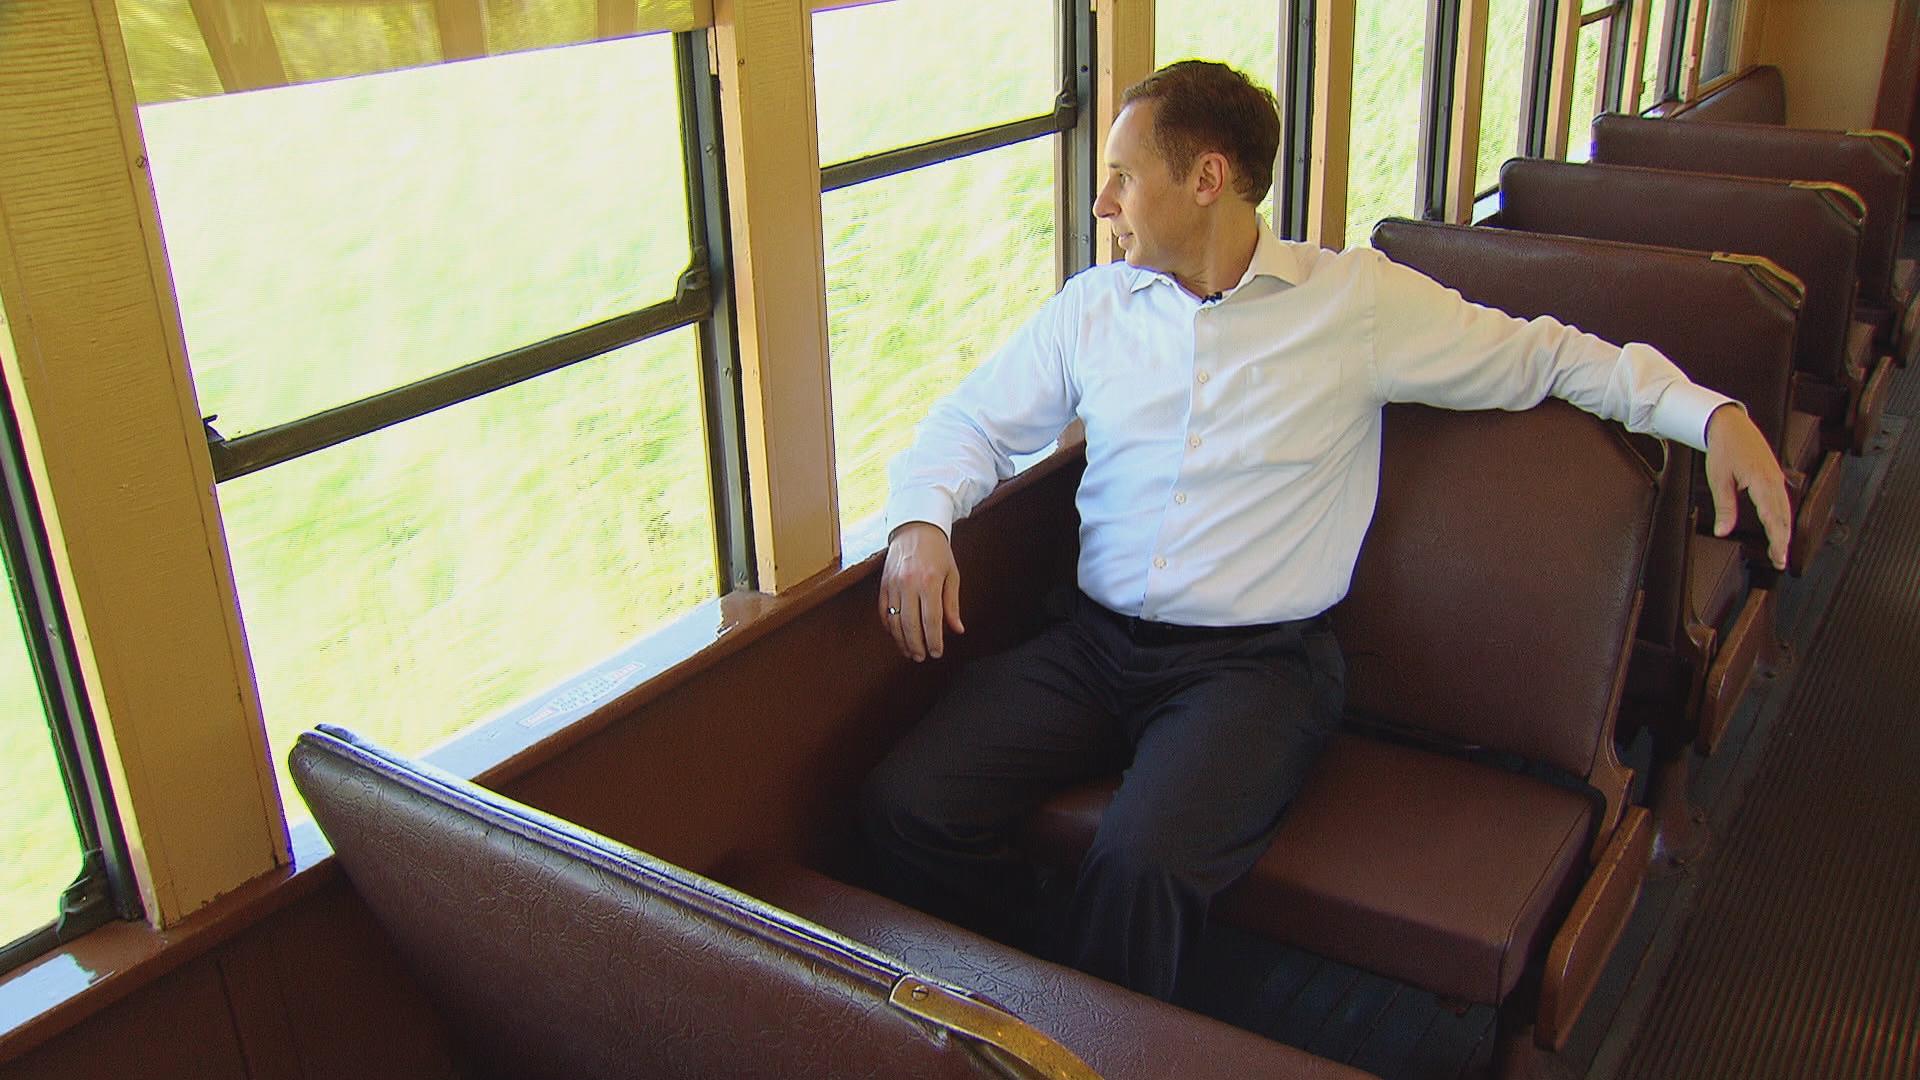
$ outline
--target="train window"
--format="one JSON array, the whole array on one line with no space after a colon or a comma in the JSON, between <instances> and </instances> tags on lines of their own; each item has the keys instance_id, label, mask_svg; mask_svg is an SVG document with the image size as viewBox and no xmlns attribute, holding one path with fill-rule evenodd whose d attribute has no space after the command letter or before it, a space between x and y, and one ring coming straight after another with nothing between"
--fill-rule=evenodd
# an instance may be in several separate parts
<instances>
[{"instance_id":1,"label":"train window","mask_svg":"<svg viewBox=\"0 0 1920 1080\"><path fill-rule=\"evenodd\" d=\"M533 695L561 685L666 620L714 595L714 529L708 499L695 334L681 329L223 484L219 493L268 732L292 820L306 816L285 779L286 753L297 734L318 720L340 723L406 753L419 753Z\"/></svg>"},{"instance_id":2,"label":"train window","mask_svg":"<svg viewBox=\"0 0 1920 1080\"><path fill-rule=\"evenodd\" d=\"M19 431L4 386L0 388L0 549L8 593L17 616L8 630L0 630L0 790L5 792L5 812L0 819L0 961L2 973L111 918L137 915L122 842L97 744L79 680L79 667L54 577L54 563L29 479ZM10 349L4 313L0 313L0 352Z\"/></svg>"},{"instance_id":3,"label":"train window","mask_svg":"<svg viewBox=\"0 0 1920 1080\"><path fill-rule=\"evenodd\" d=\"M1255 82L1280 94L1276 79L1279 72L1279 24L1282 17L1282 0L1192 0L1176 4L1162 3L1155 5L1155 67L1160 67L1179 60L1193 58L1212 60L1230 65L1248 75ZM1273 191L1260 204L1261 215L1272 223ZM1281 174L1276 170L1276 187Z\"/></svg>"},{"instance_id":4,"label":"train window","mask_svg":"<svg viewBox=\"0 0 1920 1080\"><path fill-rule=\"evenodd\" d=\"M842 523L848 530L882 512L887 491L886 465L907 444L920 417L1038 309L1055 288L1052 148L1043 142L1029 142L829 193L823 199L836 444Z\"/></svg>"},{"instance_id":5,"label":"train window","mask_svg":"<svg viewBox=\"0 0 1920 1080\"><path fill-rule=\"evenodd\" d=\"M200 404L229 439L303 417L671 297L690 255L671 40L664 35L146 106L141 113Z\"/></svg>"},{"instance_id":6,"label":"train window","mask_svg":"<svg viewBox=\"0 0 1920 1080\"><path fill-rule=\"evenodd\" d=\"M906 447L927 408L988 356L1056 288L1056 152L1071 117L1055 106L1064 75L1058 63L1060 12L1027 0L893 0L814 14L823 187L822 206L836 465L843 544L849 552L878 547L889 460ZM928 88L876 96L874 85L912 87L924 79ZM890 64L891 79L875 75L874 64ZM933 54L917 45L926 40L943 43ZM955 136L979 142L955 149Z\"/></svg>"},{"instance_id":7,"label":"train window","mask_svg":"<svg viewBox=\"0 0 1920 1080\"><path fill-rule=\"evenodd\" d=\"M1648 0L1647 47L1644 56L1638 107L1643 110L1676 98L1680 66L1678 48L1688 0Z\"/></svg>"},{"instance_id":8,"label":"train window","mask_svg":"<svg viewBox=\"0 0 1920 1080\"><path fill-rule=\"evenodd\" d=\"M817 13L813 23L820 161L834 163L1050 112L1057 91L1055 21L1047 5L1003 0L892 0L886 3ZM913 47L919 41L939 41L938 49ZM885 88L884 105L875 99L876 88Z\"/></svg>"},{"instance_id":9,"label":"train window","mask_svg":"<svg viewBox=\"0 0 1920 1080\"><path fill-rule=\"evenodd\" d=\"M11 629L0 633L0 731L0 785L7 793L8 814L0 818L0 849L9 853L0 872L0 945L18 939L52 921L57 914L59 893L81 868L82 853L46 713L41 701L24 628L14 619ZM7 583L13 596L19 596L20 586L9 571Z\"/></svg>"},{"instance_id":10,"label":"train window","mask_svg":"<svg viewBox=\"0 0 1920 1080\"><path fill-rule=\"evenodd\" d=\"M1474 184L1481 197L1496 188L1500 166L1509 158L1525 155L1528 141L1522 124L1523 110L1531 75L1527 65L1529 37L1539 19L1540 0L1490 0L1487 15L1487 35L1479 135Z\"/></svg>"},{"instance_id":11,"label":"train window","mask_svg":"<svg viewBox=\"0 0 1920 1080\"><path fill-rule=\"evenodd\" d=\"M1422 126L1422 94L1428 16L1426 5L1394 0L1360 0L1355 9L1351 123L1346 204L1346 246L1364 246L1375 223L1390 215L1421 217L1421 197L1418 187Z\"/></svg>"},{"instance_id":12,"label":"train window","mask_svg":"<svg viewBox=\"0 0 1920 1080\"><path fill-rule=\"evenodd\" d=\"M317 721L340 722L414 754L536 695L578 695L574 681L651 629L743 580L737 479L709 459L708 429L723 430L729 393L707 384L735 366L719 355L731 334L714 331L715 293L729 283L708 226L722 215L698 147L710 116L705 35L651 34L572 44L606 29L590 4L485 4L456 11L385 2L340 7L267 3L268 48L249 58L207 24L220 84L140 107L195 384L208 428L228 544L271 748L291 822L307 817L283 765L292 738ZM157 50L125 23L131 53ZM303 83L329 71L354 77Z\"/></svg>"},{"instance_id":13,"label":"train window","mask_svg":"<svg viewBox=\"0 0 1920 1080\"><path fill-rule=\"evenodd\" d=\"M1707 5L1704 16L1706 23L1703 37L1699 78L1703 83L1727 74L1731 69L1732 36L1739 5L1736 0L1699 0Z\"/></svg>"},{"instance_id":14,"label":"train window","mask_svg":"<svg viewBox=\"0 0 1920 1080\"><path fill-rule=\"evenodd\" d=\"M1592 8L1583 14L1577 38L1567 155L1569 161L1586 161L1591 157L1590 131L1593 118L1613 108L1608 99L1608 60L1613 54L1613 31L1620 23L1621 4L1615 3Z\"/></svg>"}]
</instances>

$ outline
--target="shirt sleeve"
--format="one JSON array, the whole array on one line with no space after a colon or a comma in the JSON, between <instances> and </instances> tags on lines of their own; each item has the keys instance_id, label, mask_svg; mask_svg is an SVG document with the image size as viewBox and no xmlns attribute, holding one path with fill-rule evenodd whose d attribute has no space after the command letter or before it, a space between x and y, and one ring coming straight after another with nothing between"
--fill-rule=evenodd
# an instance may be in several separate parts
<instances>
[{"instance_id":1,"label":"shirt sleeve","mask_svg":"<svg viewBox=\"0 0 1920 1080\"><path fill-rule=\"evenodd\" d=\"M1376 263L1374 383L1382 401L1414 402L1456 409L1527 409L1551 395L1641 433L1649 433L1703 450L1708 415L1733 399L1695 384L1655 348L1642 344L1615 345L1544 315L1527 321L1464 300L1459 293L1373 252Z\"/></svg>"},{"instance_id":2,"label":"shirt sleeve","mask_svg":"<svg viewBox=\"0 0 1920 1080\"><path fill-rule=\"evenodd\" d=\"M1077 320L1077 290L1071 281L990 358L933 407L918 428L913 444L890 462L886 524L889 534L905 522L926 521L949 533L953 522L967 515L1001 481L1014 474L1013 455L1036 452L1053 442L1075 415L1078 399L1068 360Z\"/></svg>"}]
</instances>

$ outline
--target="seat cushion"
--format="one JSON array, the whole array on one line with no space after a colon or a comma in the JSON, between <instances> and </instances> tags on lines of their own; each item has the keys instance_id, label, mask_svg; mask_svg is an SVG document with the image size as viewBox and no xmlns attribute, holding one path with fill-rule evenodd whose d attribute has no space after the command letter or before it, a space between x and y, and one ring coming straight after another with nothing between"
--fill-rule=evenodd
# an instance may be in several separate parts
<instances>
[{"instance_id":1,"label":"seat cushion","mask_svg":"<svg viewBox=\"0 0 1920 1080\"><path fill-rule=\"evenodd\" d=\"M1543 951L1583 875L1594 814L1587 795L1493 767L1360 736L1336 736L1286 815L1274 843L1251 872L1218 900L1216 914L1237 926L1445 995L1476 1002L1496 1003L1515 987L1529 958ZM1114 787L1110 784L1076 789L1045 804L1030 826L1027 839L1043 859L1072 866L1087 847Z\"/></svg>"},{"instance_id":2,"label":"seat cushion","mask_svg":"<svg viewBox=\"0 0 1920 1080\"><path fill-rule=\"evenodd\" d=\"M1702 624L1717 628L1723 627L1745 594L1747 585L1746 568L1739 543L1733 540L1696 534L1690 538L1688 592L1691 612Z\"/></svg>"},{"instance_id":3,"label":"seat cushion","mask_svg":"<svg viewBox=\"0 0 1920 1080\"><path fill-rule=\"evenodd\" d=\"M982 994L1068 1047L1107 1080L1171 1077L1230 1080L1253 1077L1305 1080L1361 1080L1369 1075L1015 950L928 915L787 862L753 864L726 874L735 887L896 957L914 971Z\"/></svg>"}]
</instances>

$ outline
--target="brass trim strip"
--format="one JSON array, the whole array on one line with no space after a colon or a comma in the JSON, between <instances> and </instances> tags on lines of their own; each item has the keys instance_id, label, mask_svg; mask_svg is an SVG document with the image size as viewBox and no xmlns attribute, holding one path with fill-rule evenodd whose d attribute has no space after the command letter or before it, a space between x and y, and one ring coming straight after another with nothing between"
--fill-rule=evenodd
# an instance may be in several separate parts
<instances>
[{"instance_id":1,"label":"brass trim strip","mask_svg":"<svg viewBox=\"0 0 1920 1080\"><path fill-rule=\"evenodd\" d=\"M909 1014L988 1045L1013 1059L1015 1075L1024 1080L1101 1080L1098 1074L1059 1042L1008 1012L909 974L898 979L888 996L891 1004Z\"/></svg>"},{"instance_id":2,"label":"brass trim strip","mask_svg":"<svg viewBox=\"0 0 1920 1080\"><path fill-rule=\"evenodd\" d=\"M1710 257L1712 261L1741 266L1758 278L1764 286L1778 295L1796 309L1803 305L1806 291L1804 281L1769 258L1752 255L1722 252L1714 252Z\"/></svg>"},{"instance_id":3,"label":"brass trim strip","mask_svg":"<svg viewBox=\"0 0 1920 1080\"><path fill-rule=\"evenodd\" d=\"M1877 140L1890 144L1902 157L1905 162L1910 165L1914 157L1914 149L1911 141L1899 133L1883 129L1860 129L1846 131L1847 135Z\"/></svg>"},{"instance_id":4,"label":"brass trim strip","mask_svg":"<svg viewBox=\"0 0 1920 1080\"><path fill-rule=\"evenodd\" d=\"M1827 181L1793 180L1788 182L1791 188L1826 192L1854 207L1856 219L1864 224L1867 216L1867 208L1864 199L1851 188L1841 184Z\"/></svg>"}]
</instances>

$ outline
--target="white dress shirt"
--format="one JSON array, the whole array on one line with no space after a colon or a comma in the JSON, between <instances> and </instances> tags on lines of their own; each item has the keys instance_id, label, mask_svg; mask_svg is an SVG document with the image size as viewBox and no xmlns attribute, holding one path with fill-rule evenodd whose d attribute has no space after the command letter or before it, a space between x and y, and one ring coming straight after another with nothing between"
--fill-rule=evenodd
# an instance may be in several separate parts
<instances>
[{"instance_id":1,"label":"white dress shirt","mask_svg":"<svg viewBox=\"0 0 1920 1080\"><path fill-rule=\"evenodd\" d=\"M1075 416L1085 421L1087 466L1076 497L1080 518L1079 586L1111 610L1163 622L1215 626L1273 622L1317 615L1344 597L1377 496L1382 405L1411 401L1456 409L1527 409L1552 395L1629 427L1703 449L1707 415L1730 399L1694 385L1655 349L1637 343L1620 348L1546 317L1523 321L1463 300L1458 293L1365 247L1339 252L1279 240L1263 227L1247 273L1221 300L1197 300L1166 275L1117 263L1080 272L992 357L928 413L912 446L891 463L887 526L925 520L946 531L1013 471L1011 456L1044 448Z\"/></svg>"}]
</instances>

